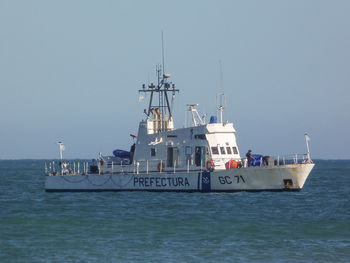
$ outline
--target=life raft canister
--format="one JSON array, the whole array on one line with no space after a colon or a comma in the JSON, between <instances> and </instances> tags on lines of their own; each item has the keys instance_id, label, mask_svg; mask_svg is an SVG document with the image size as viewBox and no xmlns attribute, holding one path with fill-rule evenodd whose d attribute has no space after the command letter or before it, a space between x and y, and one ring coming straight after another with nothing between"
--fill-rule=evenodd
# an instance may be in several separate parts
<instances>
[{"instance_id":1,"label":"life raft canister","mask_svg":"<svg viewBox=\"0 0 350 263\"><path fill-rule=\"evenodd\" d=\"M213 171L214 169L214 164L213 160L209 160L207 161L205 166L208 171Z\"/></svg>"},{"instance_id":2,"label":"life raft canister","mask_svg":"<svg viewBox=\"0 0 350 263\"><path fill-rule=\"evenodd\" d=\"M238 162L234 160L231 160L225 163L226 170L235 169L233 168L238 168L239 164Z\"/></svg>"},{"instance_id":3,"label":"life raft canister","mask_svg":"<svg viewBox=\"0 0 350 263\"><path fill-rule=\"evenodd\" d=\"M164 164L161 160L161 162L159 162L157 168L159 172L162 172L164 169Z\"/></svg>"}]
</instances>

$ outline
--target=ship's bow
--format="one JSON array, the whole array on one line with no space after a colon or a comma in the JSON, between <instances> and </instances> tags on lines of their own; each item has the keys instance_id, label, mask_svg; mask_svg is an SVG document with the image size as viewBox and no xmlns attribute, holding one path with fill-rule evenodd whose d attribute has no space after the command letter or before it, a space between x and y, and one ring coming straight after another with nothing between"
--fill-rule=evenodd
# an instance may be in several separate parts
<instances>
[{"instance_id":1,"label":"ship's bow","mask_svg":"<svg viewBox=\"0 0 350 263\"><path fill-rule=\"evenodd\" d=\"M301 189L302 189L309 175L315 164L313 163L307 163L303 164L298 164L294 166L296 167L291 167L290 172L291 170L291 175L293 179L293 184L292 188Z\"/></svg>"}]
</instances>

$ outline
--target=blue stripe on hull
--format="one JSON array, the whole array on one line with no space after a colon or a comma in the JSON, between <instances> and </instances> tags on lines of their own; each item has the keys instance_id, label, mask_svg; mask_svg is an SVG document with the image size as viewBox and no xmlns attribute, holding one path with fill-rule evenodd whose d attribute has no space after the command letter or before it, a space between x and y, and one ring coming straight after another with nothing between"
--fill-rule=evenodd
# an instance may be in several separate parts
<instances>
[{"instance_id":1,"label":"blue stripe on hull","mask_svg":"<svg viewBox=\"0 0 350 263\"><path fill-rule=\"evenodd\" d=\"M200 175L202 174L198 173L198 177L197 186L197 190L200 191Z\"/></svg>"},{"instance_id":2,"label":"blue stripe on hull","mask_svg":"<svg viewBox=\"0 0 350 263\"><path fill-rule=\"evenodd\" d=\"M207 192L211 191L211 181L210 172L205 171L203 172L202 173L202 190L203 192Z\"/></svg>"}]
</instances>

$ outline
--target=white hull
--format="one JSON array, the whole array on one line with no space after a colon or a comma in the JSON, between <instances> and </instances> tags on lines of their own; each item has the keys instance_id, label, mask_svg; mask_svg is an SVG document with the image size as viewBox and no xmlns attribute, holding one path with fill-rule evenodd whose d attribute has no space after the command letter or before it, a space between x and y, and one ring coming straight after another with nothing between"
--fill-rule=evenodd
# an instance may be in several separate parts
<instances>
[{"instance_id":1,"label":"white hull","mask_svg":"<svg viewBox=\"0 0 350 263\"><path fill-rule=\"evenodd\" d=\"M227 192L244 191L281 191L285 190L294 191L300 191L315 164L307 163L305 164L294 164L270 167L251 167L227 170L222 170L211 172L201 171L168 173L151 173L147 174L143 173L115 174L106 174L66 175L46 176L45 189L50 192L63 191L156 191L201 192L218 192L223 191Z\"/></svg>"}]
</instances>

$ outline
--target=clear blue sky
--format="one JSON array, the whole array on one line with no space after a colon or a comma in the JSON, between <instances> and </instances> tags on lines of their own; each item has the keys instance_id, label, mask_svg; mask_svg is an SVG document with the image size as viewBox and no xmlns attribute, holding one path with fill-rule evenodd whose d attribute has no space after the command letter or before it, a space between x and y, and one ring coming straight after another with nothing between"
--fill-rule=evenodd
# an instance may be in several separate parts
<instances>
[{"instance_id":1,"label":"clear blue sky","mask_svg":"<svg viewBox=\"0 0 350 263\"><path fill-rule=\"evenodd\" d=\"M99 152L110 154L115 148L128 149L132 141L128 134L136 132L147 101L139 103L137 91L144 82L155 81L155 66L161 62L161 32L164 31L166 69L180 90L175 106L175 126L182 127L185 119L185 103L199 103L199 110L209 116L215 114L215 94L220 91L219 59L222 61L224 85L228 105L223 117L233 122L237 130L237 139L242 154L250 147L254 152L271 155L305 153L304 132L308 132L311 138L310 145L313 158L350 158L350 90L350 1L297 1L163 1L32 1L0 0L0 159L29 158L58 158L58 147L54 143L61 139L66 145L65 158L95 158Z\"/></svg>"}]
</instances>

